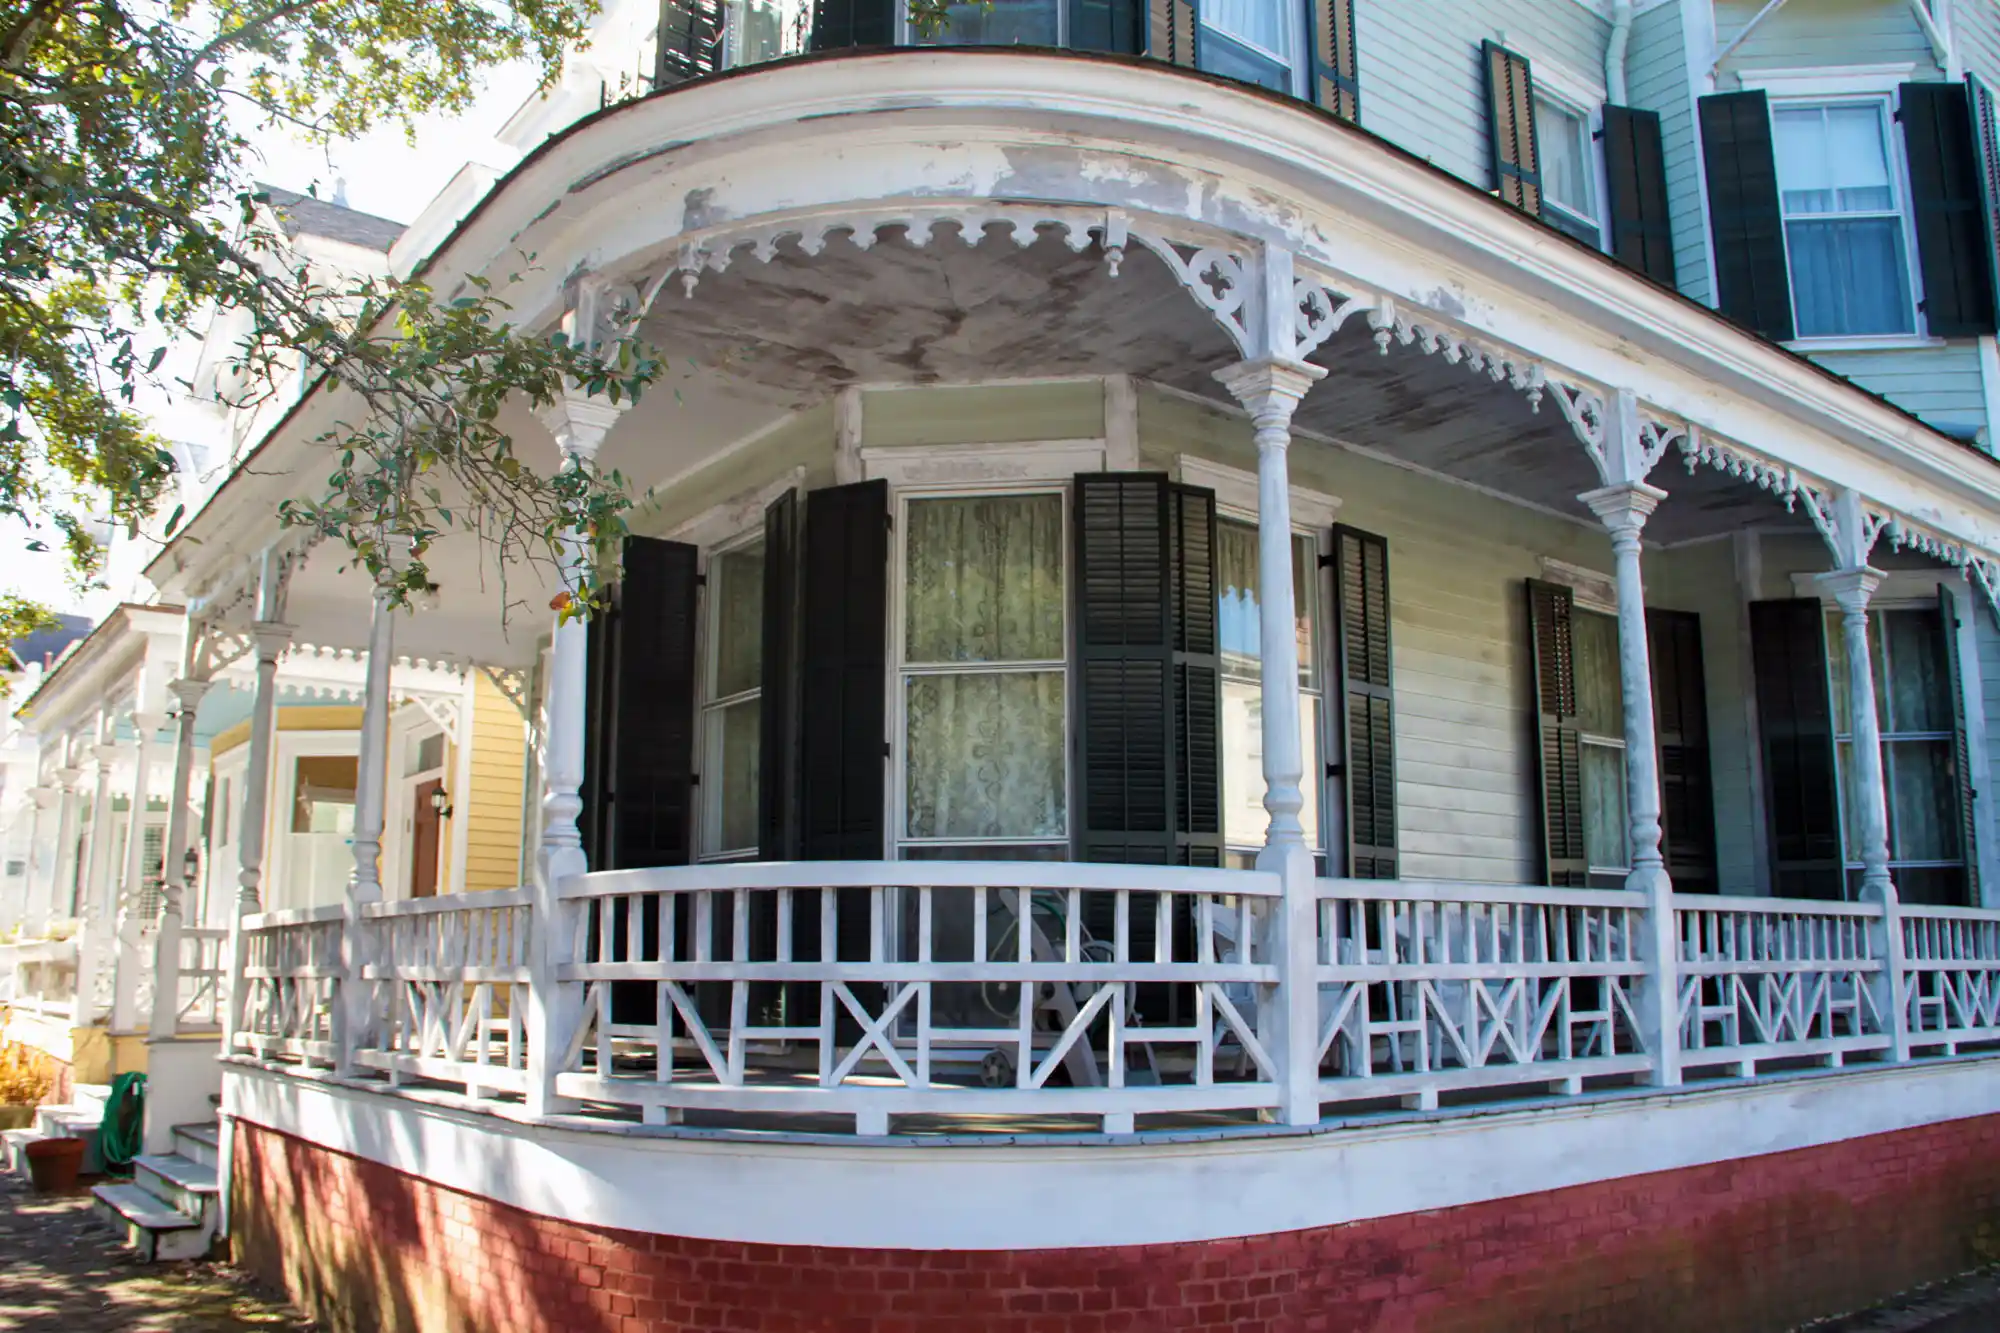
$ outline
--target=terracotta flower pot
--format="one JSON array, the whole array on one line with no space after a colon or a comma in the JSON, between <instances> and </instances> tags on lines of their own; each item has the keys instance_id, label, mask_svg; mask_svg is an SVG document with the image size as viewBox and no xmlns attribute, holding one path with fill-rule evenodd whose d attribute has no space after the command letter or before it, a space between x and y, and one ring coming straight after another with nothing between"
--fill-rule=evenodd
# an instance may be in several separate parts
<instances>
[{"instance_id":1,"label":"terracotta flower pot","mask_svg":"<svg viewBox=\"0 0 2000 1333\"><path fill-rule=\"evenodd\" d=\"M24 1128L32 1124L38 1107L31 1104L0 1104L0 1130Z\"/></svg>"},{"instance_id":2,"label":"terracotta flower pot","mask_svg":"<svg viewBox=\"0 0 2000 1333\"><path fill-rule=\"evenodd\" d=\"M77 1182L85 1145L83 1139L72 1137L58 1137L38 1140L25 1145L32 1182L37 1191L52 1193L73 1189Z\"/></svg>"}]
</instances>

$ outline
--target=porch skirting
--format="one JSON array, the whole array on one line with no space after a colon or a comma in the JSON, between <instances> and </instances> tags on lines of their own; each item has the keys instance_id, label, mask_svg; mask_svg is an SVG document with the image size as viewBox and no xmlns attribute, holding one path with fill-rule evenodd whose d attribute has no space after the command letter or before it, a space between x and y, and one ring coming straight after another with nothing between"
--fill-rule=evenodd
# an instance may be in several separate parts
<instances>
[{"instance_id":1,"label":"porch skirting","mask_svg":"<svg viewBox=\"0 0 2000 1333\"><path fill-rule=\"evenodd\" d=\"M421 1333L715 1333L719 1330L1064 1333L1172 1330L1419 1330L1436 1333L1532 1330L1778 1330L2000 1257L2000 1115L1985 1114L1827 1143L1443 1208L1270 1234L1182 1243L1022 1250L926 1250L766 1244L688 1238L564 1222L241 1120L234 1122L233 1246L239 1262L277 1283L334 1329ZM1209 1173L1204 1189L1227 1191L1227 1174ZM920 1169L883 1157L884 1171Z\"/></svg>"}]
</instances>

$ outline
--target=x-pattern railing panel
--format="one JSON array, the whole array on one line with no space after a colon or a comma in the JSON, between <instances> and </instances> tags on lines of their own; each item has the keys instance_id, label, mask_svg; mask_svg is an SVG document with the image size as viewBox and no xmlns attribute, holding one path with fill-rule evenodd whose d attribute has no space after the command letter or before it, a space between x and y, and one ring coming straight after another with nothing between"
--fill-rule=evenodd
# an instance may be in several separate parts
<instances>
[{"instance_id":1,"label":"x-pattern railing panel","mask_svg":"<svg viewBox=\"0 0 2000 1333\"><path fill-rule=\"evenodd\" d=\"M1904 948L1904 966L1901 997L1913 1047L1942 1047L1950 1053L1961 1043L2000 1040L2000 912L1926 907L1906 907L1901 914Z\"/></svg>"},{"instance_id":2,"label":"x-pattern railing panel","mask_svg":"<svg viewBox=\"0 0 2000 1333\"><path fill-rule=\"evenodd\" d=\"M290 1060L313 1065L333 1065L337 1056L343 914L337 907L246 916L240 928L245 992L241 1020L231 1038L235 1049L268 1059Z\"/></svg>"}]
</instances>

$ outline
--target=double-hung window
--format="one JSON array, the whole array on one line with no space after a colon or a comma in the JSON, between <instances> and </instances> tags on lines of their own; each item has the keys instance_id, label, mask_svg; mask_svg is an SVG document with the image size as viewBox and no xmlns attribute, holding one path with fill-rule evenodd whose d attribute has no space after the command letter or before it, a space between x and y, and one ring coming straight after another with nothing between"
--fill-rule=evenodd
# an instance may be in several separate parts
<instances>
[{"instance_id":1,"label":"double-hung window","mask_svg":"<svg viewBox=\"0 0 2000 1333\"><path fill-rule=\"evenodd\" d=\"M1772 109L1772 130L1797 335L1801 338L1912 334L1916 325L1906 233L1904 193L1889 130L1889 105L1885 98L1869 97L1816 103L1781 102Z\"/></svg>"},{"instance_id":2,"label":"double-hung window","mask_svg":"<svg viewBox=\"0 0 2000 1333\"><path fill-rule=\"evenodd\" d=\"M1266 787L1262 765L1261 615L1258 532L1254 522L1224 517L1217 522L1216 583L1218 598L1218 634L1222 663L1222 747L1225 839L1231 864L1248 867L1264 843L1269 818L1263 804ZM1305 769L1301 818L1308 847L1323 849L1320 814L1322 801L1320 625L1314 610L1318 543L1310 534L1293 535L1293 576L1300 687L1300 722Z\"/></svg>"},{"instance_id":3,"label":"double-hung window","mask_svg":"<svg viewBox=\"0 0 2000 1333\"><path fill-rule=\"evenodd\" d=\"M1957 714L1951 695L1953 678L1941 613L1932 607L1872 609L1868 615L1868 643L1874 680L1888 812L1888 845L1891 876L1904 900L1915 903L1963 904L1966 878L1956 754ZM1839 613L1827 616L1828 671L1839 764L1844 852L1850 896L1859 890L1863 851L1845 640Z\"/></svg>"},{"instance_id":4,"label":"double-hung window","mask_svg":"<svg viewBox=\"0 0 2000 1333\"><path fill-rule=\"evenodd\" d=\"M1200 67L1209 72L1284 93L1295 93L1295 74L1298 64L1303 6L1274 4L1267 0L1205 0L1198 8L1202 29L1198 48Z\"/></svg>"},{"instance_id":5,"label":"double-hung window","mask_svg":"<svg viewBox=\"0 0 2000 1333\"><path fill-rule=\"evenodd\" d=\"M947 21L933 32L925 33L912 28L911 39L918 43L940 45L1022 45L1055 46L1063 45L1062 18L1063 5L1057 0L966 0L946 6Z\"/></svg>"},{"instance_id":6,"label":"double-hung window","mask_svg":"<svg viewBox=\"0 0 2000 1333\"><path fill-rule=\"evenodd\" d=\"M758 851L759 774L760 770L764 545L760 539L716 552L709 560L706 585L707 607L700 730L702 738L699 856L703 859L726 859L755 856Z\"/></svg>"},{"instance_id":7,"label":"double-hung window","mask_svg":"<svg viewBox=\"0 0 2000 1333\"><path fill-rule=\"evenodd\" d=\"M1614 616L1576 607L1571 624L1577 714L1580 738L1584 842L1593 883L1601 876L1620 884L1629 867L1625 737L1618 623Z\"/></svg>"},{"instance_id":8,"label":"double-hung window","mask_svg":"<svg viewBox=\"0 0 2000 1333\"><path fill-rule=\"evenodd\" d=\"M1542 218L1561 230L1599 249L1603 244L1598 203L1596 146L1588 116L1566 103L1538 93L1535 104L1536 138L1540 161Z\"/></svg>"},{"instance_id":9,"label":"double-hung window","mask_svg":"<svg viewBox=\"0 0 2000 1333\"><path fill-rule=\"evenodd\" d=\"M900 547L899 706L903 760L897 840L902 857L945 859L1066 859L1070 834L1067 754L1068 530L1064 489L905 497L898 529Z\"/></svg>"}]
</instances>

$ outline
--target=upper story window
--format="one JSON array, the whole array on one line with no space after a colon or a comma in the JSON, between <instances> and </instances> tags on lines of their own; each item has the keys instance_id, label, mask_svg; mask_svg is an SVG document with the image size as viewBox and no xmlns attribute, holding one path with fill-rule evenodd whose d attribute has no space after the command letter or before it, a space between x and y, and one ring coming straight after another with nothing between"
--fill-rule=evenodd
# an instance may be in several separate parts
<instances>
[{"instance_id":1,"label":"upper story window","mask_svg":"<svg viewBox=\"0 0 2000 1333\"><path fill-rule=\"evenodd\" d=\"M1916 330L1901 184L1890 144L1888 104L1882 97L1821 103L1782 103L1772 109L1772 131L1796 328L1799 338L1910 334Z\"/></svg>"},{"instance_id":2,"label":"upper story window","mask_svg":"<svg viewBox=\"0 0 2000 1333\"><path fill-rule=\"evenodd\" d=\"M1056 0L969 0L947 6L948 22L931 34L912 33L912 41L940 45L1031 45L1054 46L1063 44L1063 5Z\"/></svg>"},{"instance_id":3,"label":"upper story window","mask_svg":"<svg viewBox=\"0 0 2000 1333\"><path fill-rule=\"evenodd\" d=\"M1210 72L1288 94L1294 91L1294 72L1298 63L1298 21L1300 7L1273 4L1266 0L1208 0L1198 8L1202 29L1197 49L1200 67Z\"/></svg>"},{"instance_id":4,"label":"upper story window","mask_svg":"<svg viewBox=\"0 0 2000 1333\"><path fill-rule=\"evenodd\" d=\"M1562 230L1595 247L1602 247L1597 185L1596 147L1588 116L1562 102L1540 94L1535 101L1536 138L1540 156L1542 217Z\"/></svg>"}]
</instances>

